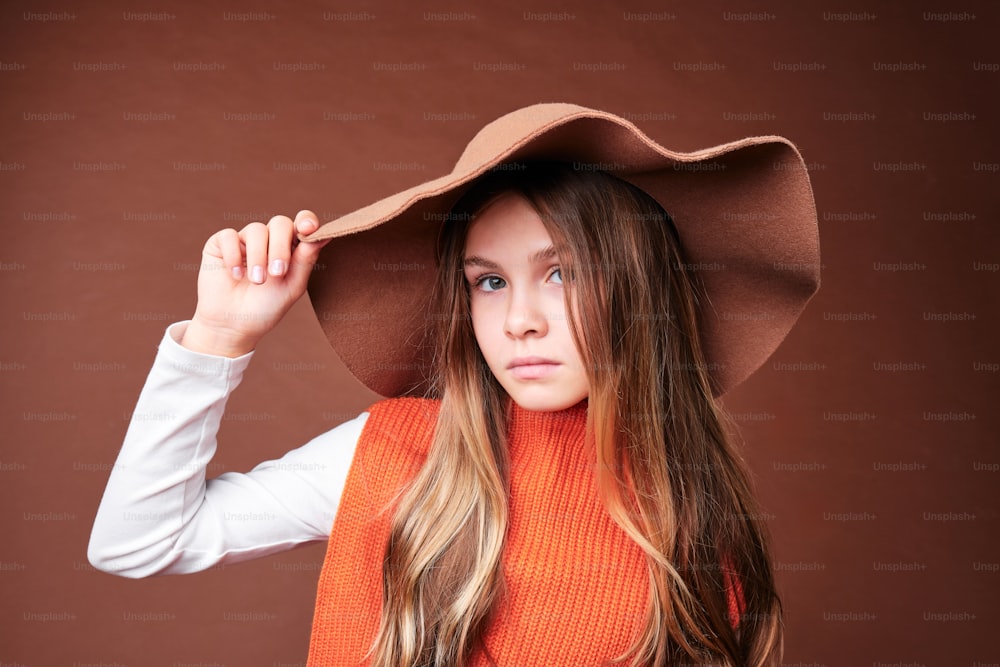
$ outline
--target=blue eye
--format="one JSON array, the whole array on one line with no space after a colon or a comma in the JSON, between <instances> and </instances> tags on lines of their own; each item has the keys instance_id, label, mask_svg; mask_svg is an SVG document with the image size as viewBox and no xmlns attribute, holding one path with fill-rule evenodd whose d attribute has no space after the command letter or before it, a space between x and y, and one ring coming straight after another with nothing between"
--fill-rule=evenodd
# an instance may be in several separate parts
<instances>
[{"instance_id":1,"label":"blue eye","mask_svg":"<svg viewBox=\"0 0 1000 667\"><path fill-rule=\"evenodd\" d=\"M561 269L557 268L550 275L550 280L555 283L562 284L563 282L561 274Z\"/></svg>"},{"instance_id":2,"label":"blue eye","mask_svg":"<svg viewBox=\"0 0 1000 667\"><path fill-rule=\"evenodd\" d=\"M475 286L482 291L489 292L496 291L505 287L507 284L504 279L497 276L485 276L480 278L476 281Z\"/></svg>"}]
</instances>

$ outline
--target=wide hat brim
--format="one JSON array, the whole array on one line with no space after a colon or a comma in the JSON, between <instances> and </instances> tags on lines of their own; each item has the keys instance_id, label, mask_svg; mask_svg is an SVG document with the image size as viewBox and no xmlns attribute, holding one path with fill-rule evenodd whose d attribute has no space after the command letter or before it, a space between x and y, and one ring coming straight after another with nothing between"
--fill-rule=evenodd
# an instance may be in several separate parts
<instances>
[{"instance_id":1,"label":"wide hat brim","mask_svg":"<svg viewBox=\"0 0 1000 667\"><path fill-rule=\"evenodd\" d=\"M336 352L360 382L382 396L420 395L427 391L432 351L427 333L435 323L428 306L435 275L436 238L453 205L474 179L499 165L539 159L564 161L583 169L600 168L643 189L660 203L674 221L688 262L703 284L700 312L700 331L715 396L723 394L759 368L783 340L820 284L820 262L817 216L809 176L799 152L789 140L776 136L752 137L689 153L669 151L649 138L632 123L613 114L569 104L538 104L511 112L490 123L469 142L451 173L404 190L325 224L302 241L334 238L323 250L307 288L318 320Z\"/></svg>"}]
</instances>

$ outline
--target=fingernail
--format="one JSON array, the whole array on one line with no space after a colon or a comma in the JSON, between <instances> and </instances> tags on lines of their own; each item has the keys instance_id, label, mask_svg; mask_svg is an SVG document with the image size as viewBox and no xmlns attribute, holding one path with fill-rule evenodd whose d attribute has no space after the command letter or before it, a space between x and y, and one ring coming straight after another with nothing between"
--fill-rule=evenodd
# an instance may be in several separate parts
<instances>
[{"instance_id":1,"label":"fingernail","mask_svg":"<svg viewBox=\"0 0 1000 667\"><path fill-rule=\"evenodd\" d=\"M232 275L234 279L238 280L243 277L243 266L234 266L231 270Z\"/></svg>"},{"instance_id":2,"label":"fingernail","mask_svg":"<svg viewBox=\"0 0 1000 667\"><path fill-rule=\"evenodd\" d=\"M262 283L264 280L264 268L259 265L254 265L251 271L251 281L255 283Z\"/></svg>"},{"instance_id":3,"label":"fingernail","mask_svg":"<svg viewBox=\"0 0 1000 667\"><path fill-rule=\"evenodd\" d=\"M270 263L269 270L270 274L275 276L279 276L284 273L285 265L284 261L279 259L275 259Z\"/></svg>"}]
</instances>

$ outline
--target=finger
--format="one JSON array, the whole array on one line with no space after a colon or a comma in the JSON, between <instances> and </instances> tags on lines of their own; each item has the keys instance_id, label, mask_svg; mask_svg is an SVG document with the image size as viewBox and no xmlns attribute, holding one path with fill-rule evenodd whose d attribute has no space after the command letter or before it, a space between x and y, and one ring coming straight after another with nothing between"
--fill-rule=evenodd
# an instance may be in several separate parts
<instances>
[{"instance_id":1,"label":"finger","mask_svg":"<svg viewBox=\"0 0 1000 667\"><path fill-rule=\"evenodd\" d=\"M207 240L203 250L203 269L227 269L236 280L240 279L243 274L243 260L240 240L237 232L231 228L218 231Z\"/></svg>"},{"instance_id":2,"label":"finger","mask_svg":"<svg viewBox=\"0 0 1000 667\"><path fill-rule=\"evenodd\" d=\"M215 235L217 247L221 256L224 267L229 270L231 276L236 280L242 279L244 272L244 261L242 248L240 238L235 229L230 228L222 230Z\"/></svg>"},{"instance_id":3,"label":"finger","mask_svg":"<svg viewBox=\"0 0 1000 667\"><path fill-rule=\"evenodd\" d=\"M265 267L267 262L268 244L268 228L260 222L254 222L249 224L240 231L239 235L245 247L245 251L247 271L251 282L261 285L266 279Z\"/></svg>"},{"instance_id":4,"label":"finger","mask_svg":"<svg viewBox=\"0 0 1000 667\"><path fill-rule=\"evenodd\" d=\"M293 221L286 216L273 216L268 224L268 273L272 276L282 276L286 272L289 262L293 237Z\"/></svg>"}]
</instances>

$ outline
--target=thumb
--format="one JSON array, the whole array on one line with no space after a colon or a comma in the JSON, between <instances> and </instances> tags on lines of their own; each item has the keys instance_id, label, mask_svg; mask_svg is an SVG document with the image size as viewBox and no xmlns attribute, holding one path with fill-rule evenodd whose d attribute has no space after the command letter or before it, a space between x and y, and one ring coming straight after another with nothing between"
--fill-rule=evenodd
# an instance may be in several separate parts
<instances>
[{"instance_id":1,"label":"thumb","mask_svg":"<svg viewBox=\"0 0 1000 667\"><path fill-rule=\"evenodd\" d=\"M302 241L298 243L291 254L287 277L289 281L304 288L322 249L322 248L333 239L326 239L318 241Z\"/></svg>"},{"instance_id":2,"label":"thumb","mask_svg":"<svg viewBox=\"0 0 1000 667\"><path fill-rule=\"evenodd\" d=\"M328 243L330 239L318 241L298 241L295 245L291 254L288 272L286 279L295 284L297 288L304 290L311 272L323 247ZM321 226L317 215L309 210L301 210L295 215L294 228L300 237L314 232Z\"/></svg>"}]
</instances>

